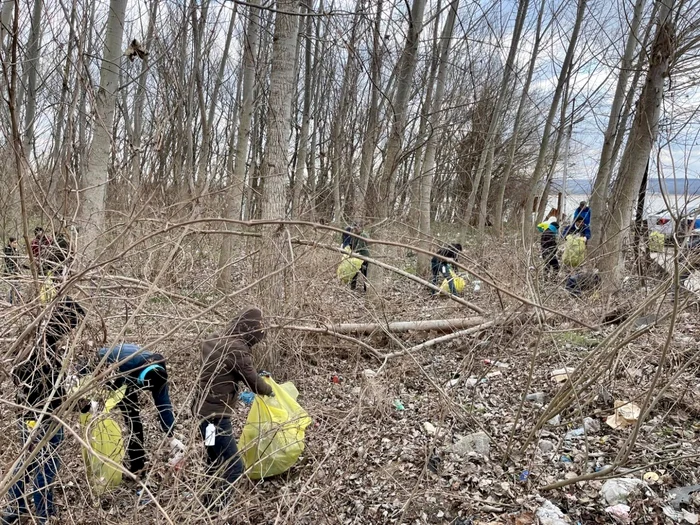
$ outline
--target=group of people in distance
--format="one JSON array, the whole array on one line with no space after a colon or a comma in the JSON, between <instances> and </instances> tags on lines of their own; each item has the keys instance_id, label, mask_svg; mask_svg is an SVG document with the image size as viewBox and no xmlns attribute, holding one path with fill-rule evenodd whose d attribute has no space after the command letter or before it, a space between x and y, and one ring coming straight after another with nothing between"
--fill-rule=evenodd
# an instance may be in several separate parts
<instances>
[{"instance_id":1,"label":"group of people in distance","mask_svg":"<svg viewBox=\"0 0 700 525\"><path fill-rule=\"evenodd\" d=\"M560 237L564 239L570 235L579 236L583 238L586 242L590 240L591 234L590 228L591 212L585 201L582 201L573 214L573 222L560 233L560 226L556 213L551 213L546 222L537 225L541 232L540 242L542 258L545 264L544 271L545 279L550 280L556 279L560 270L560 266L557 254L558 241Z\"/></svg>"},{"instance_id":2,"label":"group of people in distance","mask_svg":"<svg viewBox=\"0 0 700 525\"><path fill-rule=\"evenodd\" d=\"M68 415L63 412L71 407L85 414L99 402L88 397L75 400L69 385L72 375L81 377L111 369L107 386L113 390L126 389L118 406L130 431L127 442L126 467L135 479L146 479L148 473L144 431L139 400L139 392L150 394L157 409L160 426L170 446L172 463L174 453L179 464L187 447L175 437L176 419L169 391L170 380L165 356L132 343L122 343L81 354L88 345L78 347L79 364L69 375L62 364L68 355L66 338L72 334L86 317L87 311L75 300L67 296L56 300L46 310L46 319L38 325L30 349L19 354L21 360L12 369L18 407L23 407L17 413L24 453L15 472L18 478L7 495L7 505L0 515L0 525L16 523L24 516L33 515L35 522L46 523L56 515L53 488L60 465L59 449L64 437L62 423ZM262 311L256 308L249 308L236 315L220 334L205 339L201 344L201 361L197 382L184 390L195 390L192 408L206 449L207 474L217 480L212 489L203 496L202 505L215 513L226 505L234 482L244 474L245 468L239 455L231 421L242 383L254 393L245 392L249 400L252 395L274 396L272 389L254 367L251 349L265 337Z\"/></svg>"}]
</instances>

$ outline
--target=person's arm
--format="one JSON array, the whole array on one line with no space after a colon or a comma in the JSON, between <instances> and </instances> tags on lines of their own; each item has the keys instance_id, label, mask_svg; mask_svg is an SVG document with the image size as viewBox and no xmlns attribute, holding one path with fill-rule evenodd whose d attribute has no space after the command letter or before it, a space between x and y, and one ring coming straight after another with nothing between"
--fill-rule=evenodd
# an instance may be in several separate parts
<instances>
[{"instance_id":1,"label":"person's arm","mask_svg":"<svg viewBox=\"0 0 700 525\"><path fill-rule=\"evenodd\" d=\"M251 391L256 394L268 396L272 394L272 389L258 374L255 368L254 369L252 358L249 356L245 356L242 360L237 363L238 370L244 381Z\"/></svg>"},{"instance_id":2,"label":"person's arm","mask_svg":"<svg viewBox=\"0 0 700 525\"><path fill-rule=\"evenodd\" d=\"M159 392L153 392L153 397L154 403L158 411L161 427L164 433L169 436L173 436L175 425L175 421L171 401L169 395L169 391L167 382Z\"/></svg>"},{"instance_id":3,"label":"person's arm","mask_svg":"<svg viewBox=\"0 0 700 525\"><path fill-rule=\"evenodd\" d=\"M591 233L590 229L586 224L583 229L583 235L587 242L591 237Z\"/></svg>"}]
</instances>

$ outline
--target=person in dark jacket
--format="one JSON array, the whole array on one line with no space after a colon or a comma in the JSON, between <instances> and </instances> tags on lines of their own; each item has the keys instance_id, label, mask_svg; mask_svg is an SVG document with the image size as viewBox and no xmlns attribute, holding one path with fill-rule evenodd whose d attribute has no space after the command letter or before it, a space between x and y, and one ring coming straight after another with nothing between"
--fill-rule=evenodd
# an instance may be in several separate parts
<instances>
[{"instance_id":1,"label":"person in dark jacket","mask_svg":"<svg viewBox=\"0 0 700 525\"><path fill-rule=\"evenodd\" d=\"M440 278L447 279L451 294L456 294L450 270L452 269L451 262L456 262L462 251L462 245L458 243L453 243L441 248L436 252L438 256L433 256L431 260L432 284L438 287ZM434 289L433 294L437 293ZM448 258L448 261L443 260Z\"/></svg>"},{"instance_id":2,"label":"person in dark jacket","mask_svg":"<svg viewBox=\"0 0 700 525\"><path fill-rule=\"evenodd\" d=\"M251 348L265 337L262 321L262 311L256 308L249 308L236 316L221 334L202 342L202 366L199 382L200 397L196 412L200 420L200 432L205 441L209 474L215 474L224 480L230 487L244 472L244 465L238 453L236 439L233 433L231 420L239 391L239 383L243 383L255 394L266 396L274 395L270 386L263 380L254 367ZM208 496L206 504L210 503L212 498Z\"/></svg>"},{"instance_id":3,"label":"person in dark jacket","mask_svg":"<svg viewBox=\"0 0 700 525\"><path fill-rule=\"evenodd\" d=\"M61 463L56 451L63 440L63 430L59 421L52 418L52 414L59 409L65 398L66 393L61 381L62 357L59 347L61 339L74 330L85 315L83 308L69 296L57 303L44 326L40 328L28 357L13 368L12 375L17 388L17 405L25 408L20 417L21 435L30 452L48 435L49 439L29 464L20 464L17 471L23 470L23 474L10 490L10 506L0 515L0 524L5 525L17 522L21 516L30 513L30 500L33 500L35 513L39 523L44 523L54 512L52 485Z\"/></svg>"},{"instance_id":4,"label":"person in dark jacket","mask_svg":"<svg viewBox=\"0 0 700 525\"><path fill-rule=\"evenodd\" d=\"M105 359L108 364L117 364L118 377L114 382L113 388L118 389L126 385L125 395L118 405L131 432L127 448L127 455L129 463L129 471L133 473L144 473L146 458L143 424L141 420L138 393L143 390L150 392L158 412L161 429L171 440L171 447L181 446L181 442L173 443L175 423L168 385L168 377L165 359L161 354L145 351L139 345L126 343L112 348L101 348L98 352L99 359Z\"/></svg>"},{"instance_id":5,"label":"person in dark jacket","mask_svg":"<svg viewBox=\"0 0 700 525\"><path fill-rule=\"evenodd\" d=\"M586 224L584 219L582 216L578 216L573 223L563 230L562 237L565 238L570 235L575 235L584 237L586 241L590 240L591 234L590 227Z\"/></svg>"},{"instance_id":6,"label":"person in dark jacket","mask_svg":"<svg viewBox=\"0 0 700 525\"><path fill-rule=\"evenodd\" d=\"M31 241L30 247L33 258L36 265L40 272L45 273L51 270L46 266L46 258L51 249L53 242L51 238L45 234L43 227L38 226L34 230L35 237Z\"/></svg>"},{"instance_id":7,"label":"person in dark jacket","mask_svg":"<svg viewBox=\"0 0 700 525\"><path fill-rule=\"evenodd\" d=\"M362 225L359 223L353 223L350 227L346 228L343 238L342 248L344 249L349 246L351 251L365 257L369 257L370 254L366 240L365 235L362 230ZM355 290L357 286L357 280L360 273L363 275L363 288L366 293L367 289L368 261L363 261L359 270L353 277L350 283L350 289ZM356 236L350 235L349 233L355 234Z\"/></svg>"},{"instance_id":8,"label":"person in dark jacket","mask_svg":"<svg viewBox=\"0 0 700 525\"><path fill-rule=\"evenodd\" d=\"M574 212L573 217L574 223L579 217L583 218L584 222L586 226L590 226L591 218L591 211L586 202L585 201L581 201L578 208Z\"/></svg>"},{"instance_id":9,"label":"person in dark jacket","mask_svg":"<svg viewBox=\"0 0 700 525\"><path fill-rule=\"evenodd\" d=\"M537 226L542 231L541 238L541 250L542 258L545 263L545 267L544 271L545 279L556 279L559 271L559 262L557 256L557 241L559 225L556 217L551 217L547 221Z\"/></svg>"}]
</instances>

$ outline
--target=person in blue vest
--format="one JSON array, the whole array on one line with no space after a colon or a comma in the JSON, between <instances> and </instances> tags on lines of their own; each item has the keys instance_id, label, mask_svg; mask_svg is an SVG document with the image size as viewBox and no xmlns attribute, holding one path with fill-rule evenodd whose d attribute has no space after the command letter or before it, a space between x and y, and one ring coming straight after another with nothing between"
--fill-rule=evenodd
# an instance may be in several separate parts
<instances>
[{"instance_id":1,"label":"person in blue vest","mask_svg":"<svg viewBox=\"0 0 700 525\"><path fill-rule=\"evenodd\" d=\"M570 235L580 236L584 237L586 241L590 240L591 236L591 232L589 226L585 222L584 217L578 216L573 223L563 230L561 236L565 238Z\"/></svg>"},{"instance_id":2,"label":"person in blue vest","mask_svg":"<svg viewBox=\"0 0 700 525\"><path fill-rule=\"evenodd\" d=\"M126 422L132 428L127 448L127 456L129 463L129 472L136 474L143 474L146 461L146 454L144 448L144 432L140 414L138 391L147 391L151 393L155 405L158 411L161 429L171 439L170 448L185 448L174 436L175 422L168 386L168 377L165 359L162 355L144 350L138 345L125 343L111 348L101 348L98 352L100 359L106 359L107 364L117 364L118 376L113 385L116 390L126 384L126 394L118 406L122 412Z\"/></svg>"},{"instance_id":3,"label":"person in blue vest","mask_svg":"<svg viewBox=\"0 0 700 525\"><path fill-rule=\"evenodd\" d=\"M586 202L585 201L581 201L578 208L574 212L573 216L574 224L578 218L582 217L585 225L590 227L591 217L591 211Z\"/></svg>"}]
</instances>

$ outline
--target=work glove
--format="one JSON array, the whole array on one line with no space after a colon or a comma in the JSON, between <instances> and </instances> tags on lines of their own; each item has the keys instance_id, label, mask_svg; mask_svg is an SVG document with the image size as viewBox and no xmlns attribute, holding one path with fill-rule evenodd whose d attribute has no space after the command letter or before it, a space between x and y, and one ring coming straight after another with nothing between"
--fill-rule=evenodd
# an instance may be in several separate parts
<instances>
[{"instance_id":1,"label":"work glove","mask_svg":"<svg viewBox=\"0 0 700 525\"><path fill-rule=\"evenodd\" d=\"M247 405L251 405L252 404L255 397L255 394L251 392L246 391L239 394L239 398L243 403Z\"/></svg>"},{"instance_id":2,"label":"work glove","mask_svg":"<svg viewBox=\"0 0 700 525\"><path fill-rule=\"evenodd\" d=\"M271 373L263 370L264 371L259 371L258 374L261 377L271 377Z\"/></svg>"}]
</instances>

